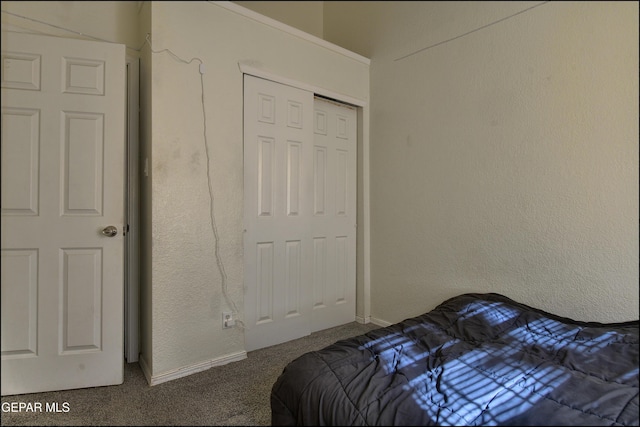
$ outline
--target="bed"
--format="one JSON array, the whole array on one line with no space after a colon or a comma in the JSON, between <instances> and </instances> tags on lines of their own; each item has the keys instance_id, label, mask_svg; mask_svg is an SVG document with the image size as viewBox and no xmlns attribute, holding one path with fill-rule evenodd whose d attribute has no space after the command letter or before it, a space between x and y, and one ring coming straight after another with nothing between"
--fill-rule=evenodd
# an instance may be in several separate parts
<instances>
[{"instance_id":1,"label":"bed","mask_svg":"<svg viewBox=\"0 0 640 427\"><path fill-rule=\"evenodd\" d=\"M351 338L339 341L318 351L309 352L290 362L273 385L271 392L272 425L539 425L638 425L639 322L607 323L581 322L558 316L520 303L496 293L468 293L451 298L425 314Z\"/></svg>"}]
</instances>

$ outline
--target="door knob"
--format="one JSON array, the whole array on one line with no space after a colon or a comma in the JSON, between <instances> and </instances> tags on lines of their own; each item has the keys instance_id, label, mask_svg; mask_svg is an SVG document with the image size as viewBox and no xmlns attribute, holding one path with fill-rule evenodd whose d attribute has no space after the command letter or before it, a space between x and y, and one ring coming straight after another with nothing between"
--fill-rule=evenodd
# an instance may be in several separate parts
<instances>
[{"instance_id":1,"label":"door knob","mask_svg":"<svg viewBox=\"0 0 640 427\"><path fill-rule=\"evenodd\" d=\"M111 225L106 227L102 230L102 234L108 237L113 237L117 235L117 228L114 226Z\"/></svg>"}]
</instances>

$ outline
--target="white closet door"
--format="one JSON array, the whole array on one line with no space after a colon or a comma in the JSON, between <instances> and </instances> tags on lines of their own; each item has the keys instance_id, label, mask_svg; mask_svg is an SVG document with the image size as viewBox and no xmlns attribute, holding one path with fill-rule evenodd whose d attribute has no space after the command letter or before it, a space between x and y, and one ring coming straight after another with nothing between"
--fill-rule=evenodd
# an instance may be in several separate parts
<instances>
[{"instance_id":1,"label":"white closet door","mask_svg":"<svg viewBox=\"0 0 640 427\"><path fill-rule=\"evenodd\" d=\"M244 87L245 123L244 146L245 228L245 342L247 351L281 343L310 334L311 302L310 298L311 284L309 280L311 237L309 226L312 214L311 208L312 177L307 170L311 162L313 143L313 93L251 76L245 75Z\"/></svg>"},{"instance_id":2,"label":"white closet door","mask_svg":"<svg viewBox=\"0 0 640 427\"><path fill-rule=\"evenodd\" d=\"M244 241L245 277L245 347L249 351L296 339L315 331L355 321L356 113L354 109L323 100L316 100L311 92L245 74L244 87L244 223L246 228Z\"/></svg>"},{"instance_id":3,"label":"white closet door","mask_svg":"<svg viewBox=\"0 0 640 427\"><path fill-rule=\"evenodd\" d=\"M313 289L312 332L338 326L355 320L356 276L356 207L357 113L353 107L320 98L315 98L314 107L314 134L313 165L310 171L313 175L313 220L311 226L313 237L313 266L311 278Z\"/></svg>"},{"instance_id":4,"label":"white closet door","mask_svg":"<svg viewBox=\"0 0 640 427\"><path fill-rule=\"evenodd\" d=\"M2 281L2 395L28 393L119 384L123 382L123 292L125 140L125 50L123 45L2 32ZM105 235L102 230L112 225L118 233Z\"/></svg>"}]
</instances>

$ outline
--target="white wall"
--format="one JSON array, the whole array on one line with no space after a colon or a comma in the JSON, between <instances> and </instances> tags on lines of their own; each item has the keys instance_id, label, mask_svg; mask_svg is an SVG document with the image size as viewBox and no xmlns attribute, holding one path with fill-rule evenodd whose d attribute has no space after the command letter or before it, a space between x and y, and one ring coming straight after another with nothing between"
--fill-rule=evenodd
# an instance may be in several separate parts
<instances>
[{"instance_id":1,"label":"white wall","mask_svg":"<svg viewBox=\"0 0 640 427\"><path fill-rule=\"evenodd\" d=\"M138 24L138 10L141 2L127 1L103 1L97 2L75 1L6 1L2 0L2 24L3 30L21 31L63 37L93 40L99 40L124 44L129 48L128 53L135 53L140 47L143 40L139 39Z\"/></svg>"},{"instance_id":2,"label":"white wall","mask_svg":"<svg viewBox=\"0 0 640 427\"><path fill-rule=\"evenodd\" d=\"M371 272L372 318L392 322L430 310L442 300L463 292L498 292L522 302L574 319L598 321L624 321L638 318L638 2L550 2L475 32L400 60L405 55L480 28L543 2L324 2L324 39L371 58Z\"/></svg>"},{"instance_id":3,"label":"white wall","mask_svg":"<svg viewBox=\"0 0 640 427\"><path fill-rule=\"evenodd\" d=\"M152 161L152 271L151 314L153 324L151 349L145 357L152 358L152 377L160 379L186 367L202 365L245 352L242 328L222 329L220 312L237 307L241 318L243 306L243 105L242 75L237 64L241 61L253 67L358 99L368 100L368 65L314 43L245 17L217 4L205 2L152 2L151 7L151 36L154 52L167 49L187 62L196 57L203 61L206 70L203 76L207 136L205 141L200 77L198 59L189 64L174 59L168 52L152 54ZM212 187L214 217L219 235L220 258L226 274L226 299L221 273L216 263L214 234L211 223L209 181Z\"/></svg>"},{"instance_id":4,"label":"white wall","mask_svg":"<svg viewBox=\"0 0 640 427\"><path fill-rule=\"evenodd\" d=\"M315 36L321 38L323 37L323 1L234 1L234 3L281 22Z\"/></svg>"}]
</instances>

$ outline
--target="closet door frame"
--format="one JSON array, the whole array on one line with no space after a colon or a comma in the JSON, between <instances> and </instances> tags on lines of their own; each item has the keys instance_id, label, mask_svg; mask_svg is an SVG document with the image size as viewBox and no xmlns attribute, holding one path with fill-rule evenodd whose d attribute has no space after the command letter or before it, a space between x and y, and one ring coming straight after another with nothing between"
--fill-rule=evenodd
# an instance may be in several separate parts
<instances>
[{"instance_id":1,"label":"closet door frame","mask_svg":"<svg viewBox=\"0 0 640 427\"><path fill-rule=\"evenodd\" d=\"M357 230L356 234L357 242L356 256L357 260L356 281L356 321L363 324L371 323L370 278L370 181L369 174L370 166L369 155L370 151L369 138L369 124L370 108L367 101L339 93L310 84L281 76L245 63L239 62L238 66L241 73L251 75L312 92L322 97L330 98L342 103L349 104L357 108L358 137L357 142L358 146L357 153Z\"/></svg>"}]
</instances>

